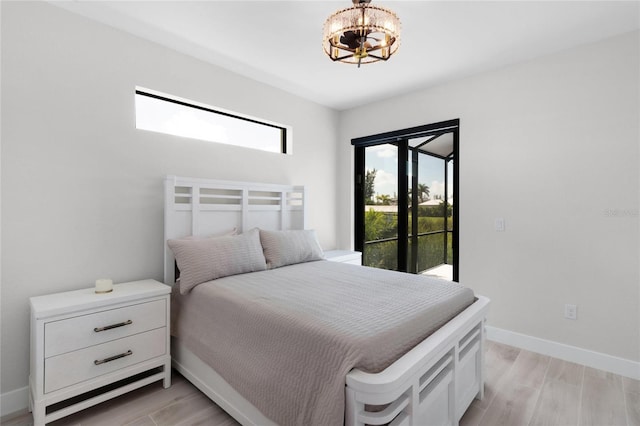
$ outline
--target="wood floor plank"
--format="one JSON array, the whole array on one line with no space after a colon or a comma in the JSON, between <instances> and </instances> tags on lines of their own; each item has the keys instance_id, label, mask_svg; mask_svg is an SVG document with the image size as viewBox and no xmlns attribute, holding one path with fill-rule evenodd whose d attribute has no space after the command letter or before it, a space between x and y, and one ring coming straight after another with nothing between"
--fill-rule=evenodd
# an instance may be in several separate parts
<instances>
[{"instance_id":1,"label":"wood floor plank","mask_svg":"<svg viewBox=\"0 0 640 426\"><path fill-rule=\"evenodd\" d=\"M156 426L154 421L147 415L144 416L132 422L126 424L123 426Z\"/></svg>"},{"instance_id":2,"label":"wood floor plank","mask_svg":"<svg viewBox=\"0 0 640 426\"><path fill-rule=\"evenodd\" d=\"M533 426L549 426L558 425L569 426L578 424L580 407L581 390L581 386L573 385L561 380L550 380L546 379L542 388L530 425Z\"/></svg>"},{"instance_id":3,"label":"wood floor plank","mask_svg":"<svg viewBox=\"0 0 640 426\"><path fill-rule=\"evenodd\" d=\"M625 392L625 399L627 414L627 421L629 426L640 426L640 381L625 377L623 377L623 388Z\"/></svg>"},{"instance_id":4,"label":"wood floor plank","mask_svg":"<svg viewBox=\"0 0 640 426\"><path fill-rule=\"evenodd\" d=\"M597 426L601 425L614 426L624 426L627 424L626 415L627 417L622 381L622 377L615 374L594 369L589 367L585 367L583 387L581 403L580 425L587 426Z\"/></svg>"},{"instance_id":5,"label":"wood floor plank","mask_svg":"<svg viewBox=\"0 0 640 426\"><path fill-rule=\"evenodd\" d=\"M459 422L459 426L479 426L482 419L486 411L474 405L471 405L462 417Z\"/></svg>"},{"instance_id":6,"label":"wood floor plank","mask_svg":"<svg viewBox=\"0 0 640 426\"><path fill-rule=\"evenodd\" d=\"M509 364L514 362L521 350L521 349L503 344L497 342L487 341L487 351L493 354L495 358L499 359Z\"/></svg>"},{"instance_id":7,"label":"wood floor plank","mask_svg":"<svg viewBox=\"0 0 640 426\"><path fill-rule=\"evenodd\" d=\"M174 372L172 386L167 389L163 388L161 382L154 383L75 414L64 418L50 424L52 426L73 426L77 424L96 426L104 426L123 425L134 421L146 415L170 404L190 396L199 391L180 375Z\"/></svg>"},{"instance_id":8,"label":"wood floor plank","mask_svg":"<svg viewBox=\"0 0 640 426\"><path fill-rule=\"evenodd\" d=\"M504 426L527 425L532 417L536 404L539 392L539 389L534 388L510 381L506 381L500 388L498 392L486 411L480 424L482 426Z\"/></svg>"},{"instance_id":9,"label":"wood floor plank","mask_svg":"<svg viewBox=\"0 0 640 426\"><path fill-rule=\"evenodd\" d=\"M630 392L625 392L625 398L627 414L627 418L628 426L640 426L640 393Z\"/></svg>"},{"instance_id":10,"label":"wood floor plank","mask_svg":"<svg viewBox=\"0 0 640 426\"><path fill-rule=\"evenodd\" d=\"M623 377L623 385L625 392L632 392L638 394L640 394L640 380L637 380L626 377Z\"/></svg>"},{"instance_id":11,"label":"wood floor plank","mask_svg":"<svg viewBox=\"0 0 640 426\"><path fill-rule=\"evenodd\" d=\"M1 426L33 426L33 422L31 413L27 413L6 419L3 418L0 422Z\"/></svg>"},{"instance_id":12,"label":"wood floor plank","mask_svg":"<svg viewBox=\"0 0 640 426\"><path fill-rule=\"evenodd\" d=\"M577 386L581 387L584 373L584 366L570 362L554 358L553 357L550 361L545 380L558 380L571 385Z\"/></svg>"},{"instance_id":13,"label":"wood floor plank","mask_svg":"<svg viewBox=\"0 0 640 426\"><path fill-rule=\"evenodd\" d=\"M239 426L239 423L220 408L215 405L199 412L185 420L175 425L176 426L202 426L206 425L215 426Z\"/></svg>"},{"instance_id":14,"label":"wood floor plank","mask_svg":"<svg viewBox=\"0 0 640 426\"><path fill-rule=\"evenodd\" d=\"M525 350L521 350L517 357L507 379L521 385L539 389L543 386L544 380L551 358L548 356L539 354Z\"/></svg>"},{"instance_id":15,"label":"wood floor plank","mask_svg":"<svg viewBox=\"0 0 640 426\"><path fill-rule=\"evenodd\" d=\"M183 398L171 404L166 406L159 410L150 414L151 419L159 426L174 426L182 422L189 422L185 424L190 424L192 417L197 415L201 412L211 408L213 402L202 393L198 392L191 395L187 398Z\"/></svg>"},{"instance_id":16,"label":"wood floor plank","mask_svg":"<svg viewBox=\"0 0 640 426\"><path fill-rule=\"evenodd\" d=\"M476 407L485 410L494 398L502 381L511 368L513 364L518 356L520 349L494 342L488 341L485 356L486 373L485 380L485 389L483 401L475 400L471 403Z\"/></svg>"}]
</instances>

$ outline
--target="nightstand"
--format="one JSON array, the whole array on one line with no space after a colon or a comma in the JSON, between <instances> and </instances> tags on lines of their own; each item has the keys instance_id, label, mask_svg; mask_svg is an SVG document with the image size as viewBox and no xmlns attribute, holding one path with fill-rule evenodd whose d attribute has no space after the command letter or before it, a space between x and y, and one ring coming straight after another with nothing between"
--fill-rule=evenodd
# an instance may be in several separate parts
<instances>
[{"instance_id":1,"label":"nightstand","mask_svg":"<svg viewBox=\"0 0 640 426\"><path fill-rule=\"evenodd\" d=\"M339 250L332 250L328 251L324 251L324 255L327 260L345 263L359 265L363 264L361 258L362 256L361 252L356 251Z\"/></svg>"},{"instance_id":2,"label":"nightstand","mask_svg":"<svg viewBox=\"0 0 640 426\"><path fill-rule=\"evenodd\" d=\"M35 297L30 298L31 312L30 397L29 404L36 426L45 424L161 379L165 388L170 387L171 369L169 324L170 306L170 287L154 280L143 280L113 285L113 292L98 295L93 288Z\"/></svg>"}]
</instances>

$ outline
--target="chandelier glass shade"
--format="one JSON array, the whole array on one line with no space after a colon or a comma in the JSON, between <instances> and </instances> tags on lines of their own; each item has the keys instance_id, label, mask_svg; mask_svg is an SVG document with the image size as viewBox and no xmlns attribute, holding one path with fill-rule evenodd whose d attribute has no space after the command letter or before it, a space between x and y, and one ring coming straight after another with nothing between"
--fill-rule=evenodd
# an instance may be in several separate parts
<instances>
[{"instance_id":1,"label":"chandelier glass shade","mask_svg":"<svg viewBox=\"0 0 640 426\"><path fill-rule=\"evenodd\" d=\"M325 52L332 60L356 65L388 60L398 49L400 42L400 22L397 16L393 11L380 7L369 5L370 0L352 0L354 5L336 12L327 19L324 25L323 38L323 47Z\"/></svg>"}]
</instances>

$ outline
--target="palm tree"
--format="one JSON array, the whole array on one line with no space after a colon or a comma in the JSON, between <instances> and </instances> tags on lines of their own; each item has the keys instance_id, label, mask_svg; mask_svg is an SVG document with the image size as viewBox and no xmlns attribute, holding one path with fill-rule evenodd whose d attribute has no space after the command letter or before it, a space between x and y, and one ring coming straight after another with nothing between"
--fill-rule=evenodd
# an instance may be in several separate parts
<instances>
[{"instance_id":1,"label":"palm tree","mask_svg":"<svg viewBox=\"0 0 640 426\"><path fill-rule=\"evenodd\" d=\"M429 200L430 191L429 187L425 184L423 184L419 183L417 187L418 198L418 202L421 203ZM411 202L412 196L412 192L410 189L409 194L409 205Z\"/></svg>"},{"instance_id":2,"label":"palm tree","mask_svg":"<svg viewBox=\"0 0 640 426\"><path fill-rule=\"evenodd\" d=\"M376 195L376 198L378 202L378 204L385 205L390 205L391 203L391 198L390 196L386 194L381 194L383 195Z\"/></svg>"},{"instance_id":3,"label":"palm tree","mask_svg":"<svg viewBox=\"0 0 640 426\"><path fill-rule=\"evenodd\" d=\"M430 189L429 188L426 184L420 183L419 183L417 187L418 193L419 202L421 203L425 201L429 200L430 193Z\"/></svg>"}]
</instances>

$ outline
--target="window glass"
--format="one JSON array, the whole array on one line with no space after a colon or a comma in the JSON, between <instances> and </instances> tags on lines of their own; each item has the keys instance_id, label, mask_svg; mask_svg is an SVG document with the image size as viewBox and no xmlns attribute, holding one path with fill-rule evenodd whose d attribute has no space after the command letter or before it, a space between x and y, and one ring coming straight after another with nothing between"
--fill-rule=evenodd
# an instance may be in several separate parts
<instances>
[{"instance_id":1,"label":"window glass","mask_svg":"<svg viewBox=\"0 0 640 426\"><path fill-rule=\"evenodd\" d=\"M140 129L189 138L244 147L278 153L287 153L288 134L286 126L280 125L211 107L207 107L196 103L191 104L182 100L172 99L167 97L136 90L135 98L136 110L136 128Z\"/></svg>"}]
</instances>

